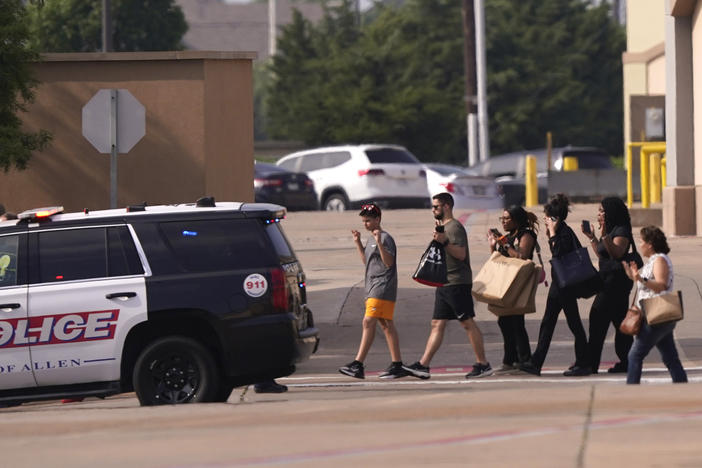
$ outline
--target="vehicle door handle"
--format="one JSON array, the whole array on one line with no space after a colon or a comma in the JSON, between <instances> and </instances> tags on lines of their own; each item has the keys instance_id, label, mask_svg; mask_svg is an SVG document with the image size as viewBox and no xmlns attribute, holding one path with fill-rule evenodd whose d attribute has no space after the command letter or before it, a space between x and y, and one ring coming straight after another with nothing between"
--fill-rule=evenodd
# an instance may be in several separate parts
<instances>
[{"instance_id":1,"label":"vehicle door handle","mask_svg":"<svg viewBox=\"0 0 702 468\"><path fill-rule=\"evenodd\" d=\"M0 304L0 311L7 312L11 311L13 309L17 309L21 307L21 304L17 303L10 303L6 304Z\"/></svg>"},{"instance_id":2,"label":"vehicle door handle","mask_svg":"<svg viewBox=\"0 0 702 468\"><path fill-rule=\"evenodd\" d=\"M118 299L125 300L129 298L135 297L137 294L134 292L119 292L115 293L110 293L105 296L108 299Z\"/></svg>"}]
</instances>

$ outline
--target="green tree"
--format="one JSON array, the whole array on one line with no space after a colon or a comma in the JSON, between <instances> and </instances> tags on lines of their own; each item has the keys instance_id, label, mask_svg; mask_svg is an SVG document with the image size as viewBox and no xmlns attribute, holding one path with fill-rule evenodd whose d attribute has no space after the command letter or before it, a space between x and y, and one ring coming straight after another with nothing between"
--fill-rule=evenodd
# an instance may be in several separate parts
<instances>
[{"instance_id":1,"label":"green tree","mask_svg":"<svg viewBox=\"0 0 702 468\"><path fill-rule=\"evenodd\" d=\"M25 169L33 151L44 149L51 139L50 133L43 130L33 133L23 131L19 113L26 111L26 105L34 100L34 89L37 83L31 72L30 63L38 59L38 54L27 46L29 35L28 20L25 8L20 0L0 0L0 166L5 172L12 168Z\"/></svg>"},{"instance_id":2,"label":"green tree","mask_svg":"<svg viewBox=\"0 0 702 468\"><path fill-rule=\"evenodd\" d=\"M182 39L188 27L181 8L172 0L112 0L113 51L146 51L179 50L183 49ZM102 50L101 28L102 0L49 0L42 6L29 6L33 46L43 52L93 52Z\"/></svg>"},{"instance_id":3,"label":"green tree","mask_svg":"<svg viewBox=\"0 0 702 468\"><path fill-rule=\"evenodd\" d=\"M272 74L265 108L271 136L304 141L309 145L362 142L389 142L403 144L424 160L465 161L466 133L464 96L463 43L460 3L453 0L409 0L396 6L377 5L358 27L350 1L327 10L324 20L315 26L297 14L292 23L283 29L270 70ZM583 0L493 0L486 2L488 87L491 145L493 153L544 146L546 131L554 131L556 143L603 146L615 155L621 151L622 100L621 53L624 48L624 31L609 15L609 6L592 7Z\"/></svg>"},{"instance_id":4,"label":"green tree","mask_svg":"<svg viewBox=\"0 0 702 468\"><path fill-rule=\"evenodd\" d=\"M546 131L554 132L554 144L594 145L604 147L612 154L622 154L622 79L621 54L625 48L625 36L623 28L610 17L610 5L604 4L594 8L581 0L493 0L486 5L487 55L491 148L494 153L544 146Z\"/></svg>"}]
</instances>

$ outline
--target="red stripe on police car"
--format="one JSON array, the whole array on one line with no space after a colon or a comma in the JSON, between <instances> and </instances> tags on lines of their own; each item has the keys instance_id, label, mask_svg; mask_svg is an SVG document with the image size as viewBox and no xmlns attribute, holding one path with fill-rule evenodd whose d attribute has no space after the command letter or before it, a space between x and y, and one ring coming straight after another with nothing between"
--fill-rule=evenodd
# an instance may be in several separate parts
<instances>
[{"instance_id":1,"label":"red stripe on police car","mask_svg":"<svg viewBox=\"0 0 702 468\"><path fill-rule=\"evenodd\" d=\"M119 309L82 312L32 317L28 319L20 318L0 320L0 349L28 346L33 346L99 340L113 339L119 314Z\"/></svg>"}]
</instances>

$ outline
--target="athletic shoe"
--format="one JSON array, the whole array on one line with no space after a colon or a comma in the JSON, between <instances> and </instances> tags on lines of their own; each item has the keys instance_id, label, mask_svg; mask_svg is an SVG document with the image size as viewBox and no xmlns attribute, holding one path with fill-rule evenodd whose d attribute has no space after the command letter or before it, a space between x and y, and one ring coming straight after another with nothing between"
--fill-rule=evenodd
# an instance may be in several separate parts
<instances>
[{"instance_id":1,"label":"athletic shoe","mask_svg":"<svg viewBox=\"0 0 702 468\"><path fill-rule=\"evenodd\" d=\"M355 360L350 363L338 369L340 373L356 378L361 379L365 379L364 370L364 365L360 362Z\"/></svg>"},{"instance_id":2,"label":"athletic shoe","mask_svg":"<svg viewBox=\"0 0 702 468\"><path fill-rule=\"evenodd\" d=\"M488 376L493 374L493 370L489 363L484 364L480 363L474 363L472 370L464 377L469 378L479 378Z\"/></svg>"},{"instance_id":3,"label":"athletic shoe","mask_svg":"<svg viewBox=\"0 0 702 468\"><path fill-rule=\"evenodd\" d=\"M494 374L497 375L505 375L514 373L518 371L519 369L519 364L517 363L512 364L514 365L507 364L503 364L500 368L495 370Z\"/></svg>"},{"instance_id":4,"label":"athletic shoe","mask_svg":"<svg viewBox=\"0 0 702 468\"><path fill-rule=\"evenodd\" d=\"M426 366L421 365L419 361L418 361L408 366L402 365L403 369L408 372L409 375L422 379L430 379L430 368Z\"/></svg>"},{"instance_id":5,"label":"athletic shoe","mask_svg":"<svg viewBox=\"0 0 702 468\"><path fill-rule=\"evenodd\" d=\"M617 362L613 367L609 368L607 372L610 373L626 373L627 371L627 366L620 362Z\"/></svg>"},{"instance_id":6,"label":"athletic shoe","mask_svg":"<svg viewBox=\"0 0 702 468\"><path fill-rule=\"evenodd\" d=\"M563 375L568 377L572 376L576 377L583 376L587 376L591 374L592 372L590 368L586 367L574 366L573 368L566 370L563 374Z\"/></svg>"},{"instance_id":7,"label":"athletic shoe","mask_svg":"<svg viewBox=\"0 0 702 468\"><path fill-rule=\"evenodd\" d=\"M396 363L398 364L392 363L387 369L387 370L379 375L379 379L395 379L405 377L409 375L409 372L404 369L402 363Z\"/></svg>"},{"instance_id":8,"label":"athletic shoe","mask_svg":"<svg viewBox=\"0 0 702 468\"><path fill-rule=\"evenodd\" d=\"M254 389L255 393L283 393L288 391L288 387L285 385L279 384L273 380L262 382L254 384Z\"/></svg>"},{"instance_id":9,"label":"athletic shoe","mask_svg":"<svg viewBox=\"0 0 702 468\"><path fill-rule=\"evenodd\" d=\"M529 362L525 362L520 365L519 368L522 371L536 376L540 376L540 372L541 372L540 368L536 367L533 363Z\"/></svg>"}]
</instances>

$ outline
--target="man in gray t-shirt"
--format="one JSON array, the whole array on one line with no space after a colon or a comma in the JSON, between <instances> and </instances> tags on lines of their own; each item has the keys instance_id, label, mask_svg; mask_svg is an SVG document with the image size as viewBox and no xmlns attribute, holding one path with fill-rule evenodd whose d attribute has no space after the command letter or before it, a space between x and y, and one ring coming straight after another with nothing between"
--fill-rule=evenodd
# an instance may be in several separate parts
<instances>
[{"instance_id":1,"label":"man in gray t-shirt","mask_svg":"<svg viewBox=\"0 0 702 468\"><path fill-rule=\"evenodd\" d=\"M377 324L379 323L385 335L392 360L391 366L378 377L385 379L391 379L403 377L409 374L404 369L401 359L398 335L393 320L398 285L396 259L396 248L393 238L381 228L381 209L376 205L371 203L363 205L360 215L366 230L372 233L364 247L361 241L359 231L351 230L353 239L361 260L365 265L365 312L362 337L355 360L339 369L340 373L361 379L365 378L363 363L374 339Z\"/></svg>"}]
</instances>

